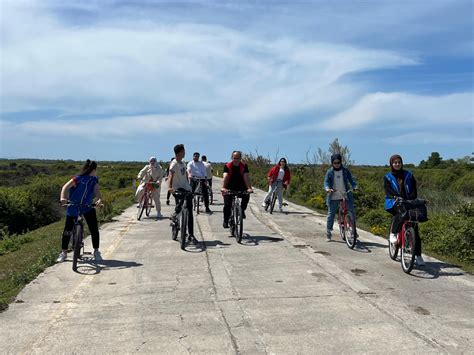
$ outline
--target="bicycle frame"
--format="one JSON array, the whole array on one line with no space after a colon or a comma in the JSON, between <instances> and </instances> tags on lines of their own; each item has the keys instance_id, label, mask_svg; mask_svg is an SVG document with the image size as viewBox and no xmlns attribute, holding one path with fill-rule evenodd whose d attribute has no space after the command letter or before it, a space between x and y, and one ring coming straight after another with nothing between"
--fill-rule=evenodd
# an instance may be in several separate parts
<instances>
[{"instance_id":1,"label":"bicycle frame","mask_svg":"<svg viewBox=\"0 0 474 355\"><path fill-rule=\"evenodd\" d=\"M275 190L274 188L270 197L270 200L265 209L266 210L268 210L268 207L270 207L270 209L269 213L272 214L274 209L275 204L277 199L277 195L280 190L283 189L283 181L281 180L277 180L273 183L276 183Z\"/></svg>"},{"instance_id":2,"label":"bicycle frame","mask_svg":"<svg viewBox=\"0 0 474 355\"><path fill-rule=\"evenodd\" d=\"M340 232L341 239L346 242L347 246L351 249L353 249L356 243L357 236L356 238L355 223L355 218L353 212L348 209L348 194L354 190L348 190L347 192L343 192L339 191L342 195L342 199L339 205L338 217L338 221Z\"/></svg>"},{"instance_id":3,"label":"bicycle frame","mask_svg":"<svg viewBox=\"0 0 474 355\"><path fill-rule=\"evenodd\" d=\"M153 207L153 192L155 189L154 184L156 183L151 182L147 182L145 185L145 189L143 194L139 202L139 207L137 213L137 220L140 220L142 216L144 211L147 217L149 216Z\"/></svg>"},{"instance_id":4,"label":"bicycle frame","mask_svg":"<svg viewBox=\"0 0 474 355\"><path fill-rule=\"evenodd\" d=\"M181 231L180 236L180 246L182 250L185 250L187 242L187 229L188 217L187 196L191 194L194 195L192 192L187 191L185 192L176 192L172 194L178 199L184 199L180 212L177 214L176 219L172 219L170 225L172 229L172 239L175 240L177 239L178 232Z\"/></svg>"},{"instance_id":5,"label":"bicycle frame","mask_svg":"<svg viewBox=\"0 0 474 355\"><path fill-rule=\"evenodd\" d=\"M236 239L238 243L241 243L243 236L243 220L241 204L241 199L243 194L248 194L248 191L232 191L228 190L227 195L231 196L232 200L231 213L229 217L229 221L228 221L231 233Z\"/></svg>"},{"instance_id":6,"label":"bicycle frame","mask_svg":"<svg viewBox=\"0 0 474 355\"><path fill-rule=\"evenodd\" d=\"M191 178L196 182L196 187L193 193L194 195L194 204L193 208L196 210L196 214L200 214L200 202L203 198L204 190L206 187L207 178L193 178L195 177Z\"/></svg>"}]
</instances>

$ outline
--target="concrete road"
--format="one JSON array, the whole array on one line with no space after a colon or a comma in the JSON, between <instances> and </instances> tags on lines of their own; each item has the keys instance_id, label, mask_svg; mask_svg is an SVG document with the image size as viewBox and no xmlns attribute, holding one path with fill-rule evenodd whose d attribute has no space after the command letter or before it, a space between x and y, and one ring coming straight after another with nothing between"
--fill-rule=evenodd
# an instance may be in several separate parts
<instances>
[{"instance_id":1,"label":"concrete road","mask_svg":"<svg viewBox=\"0 0 474 355\"><path fill-rule=\"evenodd\" d=\"M385 240L362 231L356 250L350 250L338 239L328 243L324 238L325 218L305 208L289 203L284 213L267 214L260 206L264 192L258 191L252 196L244 226L244 244L237 244L222 227L222 197L218 194L219 182L216 178L214 189L216 197L212 215L202 214L195 217L196 236L201 242L182 251L177 242L171 240L169 221L150 218L136 221L136 207L129 208L114 222L101 226L101 245L104 261L97 265L90 259L81 263L78 274L71 271L71 259L49 268L21 292L8 310L0 314L0 353L161 353L266 354L382 353L474 353L474 277L426 256L427 267L415 269L410 276L403 273L400 264L389 259ZM166 206L163 199L163 214L169 217L174 204ZM91 251L90 238L85 245Z\"/></svg>"}]
</instances>

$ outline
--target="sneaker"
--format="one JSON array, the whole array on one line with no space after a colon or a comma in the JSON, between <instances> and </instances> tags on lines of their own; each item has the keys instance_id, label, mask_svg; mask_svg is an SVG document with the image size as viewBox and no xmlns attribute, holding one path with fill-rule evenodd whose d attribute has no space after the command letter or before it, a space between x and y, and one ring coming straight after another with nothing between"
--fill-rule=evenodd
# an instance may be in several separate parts
<instances>
[{"instance_id":1,"label":"sneaker","mask_svg":"<svg viewBox=\"0 0 474 355\"><path fill-rule=\"evenodd\" d=\"M332 237L332 236L331 232L327 232L326 236L326 240L327 242L331 241Z\"/></svg>"},{"instance_id":2,"label":"sneaker","mask_svg":"<svg viewBox=\"0 0 474 355\"><path fill-rule=\"evenodd\" d=\"M94 253L94 258L96 262L101 261L103 261L103 259L101 255L101 252L99 250L95 250Z\"/></svg>"},{"instance_id":3,"label":"sneaker","mask_svg":"<svg viewBox=\"0 0 474 355\"><path fill-rule=\"evenodd\" d=\"M224 221L223 224L223 228L228 229L229 227L229 225L227 221Z\"/></svg>"},{"instance_id":4,"label":"sneaker","mask_svg":"<svg viewBox=\"0 0 474 355\"><path fill-rule=\"evenodd\" d=\"M58 263L64 262L65 261L67 257L67 253L63 251L59 254L59 255L56 261Z\"/></svg>"},{"instance_id":5,"label":"sneaker","mask_svg":"<svg viewBox=\"0 0 474 355\"><path fill-rule=\"evenodd\" d=\"M426 264L421 255L417 256L416 257L416 264L419 266L425 266Z\"/></svg>"},{"instance_id":6,"label":"sneaker","mask_svg":"<svg viewBox=\"0 0 474 355\"><path fill-rule=\"evenodd\" d=\"M267 205L267 204L264 200L261 205L262 207L266 207Z\"/></svg>"},{"instance_id":7,"label":"sneaker","mask_svg":"<svg viewBox=\"0 0 474 355\"><path fill-rule=\"evenodd\" d=\"M390 241L390 243L395 244L397 241L397 235L394 233L390 233L389 239Z\"/></svg>"},{"instance_id":8,"label":"sneaker","mask_svg":"<svg viewBox=\"0 0 474 355\"><path fill-rule=\"evenodd\" d=\"M136 208L140 208L140 204L137 204Z\"/></svg>"},{"instance_id":9,"label":"sneaker","mask_svg":"<svg viewBox=\"0 0 474 355\"><path fill-rule=\"evenodd\" d=\"M284 212L282 207L280 207L279 210L279 212L283 213Z\"/></svg>"},{"instance_id":10,"label":"sneaker","mask_svg":"<svg viewBox=\"0 0 474 355\"><path fill-rule=\"evenodd\" d=\"M211 214L212 212L209 207L206 207L205 212Z\"/></svg>"},{"instance_id":11,"label":"sneaker","mask_svg":"<svg viewBox=\"0 0 474 355\"><path fill-rule=\"evenodd\" d=\"M242 211L242 219L246 219L246 216L245 211Z\"/></svg>"},{"instance_id":12,"label":"sneaker","mask_svg":"<svg viewBox=\"0 0 474 355\"><path fill-rule=\"evenodd\" d=\"M192 235L189 235L188 238L188 240L194 244L198 244L198 240Z\"/></svg>"},{"instance_id":13,"label":"sneaker","mask_svg":"<svg viewBox=\"0 0 474 355\"><path fill-rule=\"evenodd\" d=\"M163 218L163 214L162 216L161 212L157 212L157 219L159 219Z\"/></svg>"},{"instance_id":14,"label":"sneaker","mask_svg":"<svg viewBox=\"0 0 474 355\"><path fill-rule=\"evenodd\" d=\"M166 200L166 205L170 205L170 200Z\"/></svg>"}]
</instances>

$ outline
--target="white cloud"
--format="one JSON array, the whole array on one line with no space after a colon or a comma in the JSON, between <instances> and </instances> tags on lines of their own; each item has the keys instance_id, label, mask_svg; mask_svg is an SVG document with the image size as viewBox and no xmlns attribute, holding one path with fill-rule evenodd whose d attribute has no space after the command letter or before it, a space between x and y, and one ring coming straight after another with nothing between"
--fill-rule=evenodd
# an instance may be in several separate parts
<instances>
[{"instance_id":1,"label":"white cloud","mask_svg":"<svg viewBox=\"0 0 474 355\"><path fill-rule=\"evenodd\" d=\"M460 137L459 135L451 134L437 133L422 131L418 131L410 133L403 134L387 138L385 141L390 144L398 146L402 144L407 145L416 146L422 144L426 145L441 144L449 145L466 144L472 143L472 137Z\"/></svg>"},{"instance_id":2,"label":"white cloud","mask_svg":"<svg viewBox=\"0 0 474 355\"><path fill-rule=\"evenodd\" d=\"M352 106L348 109L333 116L326 120L311 125L315 129L332 130L366 128L380 126L404 128L424 126L429 127L457 124L472 125L474 118L474 112L473 107L474 97L473 93L463 93L440 96L423 96L404 93L374 93L363 96Z\"/></svg>"}]
</instances>

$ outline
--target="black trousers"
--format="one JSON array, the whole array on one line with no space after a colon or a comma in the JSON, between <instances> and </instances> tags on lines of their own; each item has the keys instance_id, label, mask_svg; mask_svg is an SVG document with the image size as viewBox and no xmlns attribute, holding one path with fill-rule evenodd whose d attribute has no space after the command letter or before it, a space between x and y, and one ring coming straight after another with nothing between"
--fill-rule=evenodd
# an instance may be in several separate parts
<instances>
[{"instance_id":1,"label":"black trousers","mask_svg":"<svg viewBox=\"0 0 474 355\"><path fill-rule=\"evenodd\" d=\"M208 208L209 206L209 196L208 187L203 181L202 183L202 193L205 207ZM200 183L196 180L192 179L191 182L192 191L194 192L198 186L199 184Z\"/></svg>"},{"instance_id":2,"label":"black trousers","mask_svg":"<svg viewBox=\"0 0 474 355\"><path fill-rule=\"evenodd\" d=\"M393 211L391 212L390 212L393 216L392 220L391 229L390 228L391 233L398 234L400 231L404 222L404 221L400 214L394 211ZM418 224L414 222L415 236L415 255L420 256L422 252L422 244L419 232Z\"/></svg>"},{"instance_id":3,"label":"black trousers","mask_svg":"<svg viewBox=\"0 0 474 355\"><path fill-rule=\"evenodd\" d=\"M91 234L93 247L94 249L98 249L100 241L98 225L96 211L93 207L90 211L83 215L87 223L89 230ZM64 230L62 236L62 249L67 250L70 239L72 235L72 231L77 217L66 216L66 220Z\"/></svg>"},{"instance_id":4,"label":"black trousers","mask_svg":"<svg viewBox=\"0 0 474 355\"><path fill-rule=\"evenodd\" d=\"M232 205L232 196L226 195L224 195L224 207L223 209L224 221L228 221L229 218L231 213ZM238 196L242 198L241 203L242 211L245 211L249 202L250 196L249 194L243 194Z\"/></svg>"}]
</instances>

